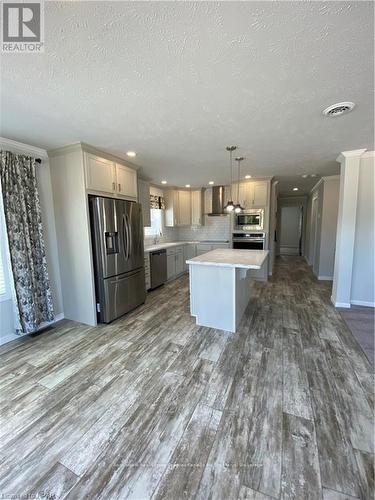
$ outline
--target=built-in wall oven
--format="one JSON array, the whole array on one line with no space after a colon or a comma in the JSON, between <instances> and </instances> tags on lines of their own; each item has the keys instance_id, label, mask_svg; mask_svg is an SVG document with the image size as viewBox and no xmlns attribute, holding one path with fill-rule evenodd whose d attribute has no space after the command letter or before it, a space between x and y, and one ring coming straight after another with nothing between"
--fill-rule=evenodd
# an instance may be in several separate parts
<instances>
[{"instance_id":1,"label":"built-in wall oven","mask_svg":"<svg viewBox=\"0 0 375 500\"><path fill-rule=\"evenodd\" d=\"M235 215L234 225L234 229L238 231L262 231L264 222L264 209L250 209Z\"/></svg>"},{"instance_id":2,"label":"built-in wall oven","mask_svg":"<svg viewBox=\"0 0 375 500\"><path fill-rule=\"evenodd\" d=\"M244 233L233 233L232 244L232 248L237 249L260 250L265 250L265 233L248 233L242 232Z\"/></svg>"}]
</instances>

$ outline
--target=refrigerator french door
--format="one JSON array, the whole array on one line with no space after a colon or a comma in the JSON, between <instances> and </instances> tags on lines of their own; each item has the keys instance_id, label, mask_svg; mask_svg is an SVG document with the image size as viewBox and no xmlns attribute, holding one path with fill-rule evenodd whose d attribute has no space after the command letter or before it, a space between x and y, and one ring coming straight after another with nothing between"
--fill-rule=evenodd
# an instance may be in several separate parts
<instances>
[{"instance_id":1,"label":"refrigerator french door","mask_svg":"<svg viewBox=\"0 0 375 500\"><path fill-rule=\"evenodd\" d=\"M98 322L108 323L128 312L144 302L146 297L144 270L143 230L141 207L139 203L90 195L89 200L96 290Z\"/></svg>"}]
</instances>

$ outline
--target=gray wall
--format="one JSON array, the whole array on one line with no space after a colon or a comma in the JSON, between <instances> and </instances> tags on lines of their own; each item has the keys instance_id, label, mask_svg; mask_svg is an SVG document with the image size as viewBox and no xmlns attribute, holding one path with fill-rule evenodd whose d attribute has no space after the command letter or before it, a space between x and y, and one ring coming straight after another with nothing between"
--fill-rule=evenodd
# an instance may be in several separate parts
<instances>
[{"instance_id":1,"label":"gray wall","mask_svg":"<svg viewBox=\"0 0 375 500\"><path fill-rule=\"evenodd\" d=\"M306 227L306 251L305 256L309 264L313 267L313 271L316 276L321 279L332 279L333 277L336 237L339 194L339 176L330 176L324 178L311 192L307 202ZM313 209L313 199L317 197L317 207L316 230L314 232Z\"/></svg>"},{"instance_id":2,"label":"gray wall","mask_svg":"<svg viewBox=\"0 0 375 500\"><path fill-rule=\"evenodd\" d=\"M374 157L370 157L361 159L359 174L358 197L357 202L356 226L352 278L351 300L354 302L360 302L364 305L370 305L374 306L375 301L374 284L375 273L374 264L375 256L374 239L374 229L375 225L374 214L374 178L375 164Z\"/></svg>"}]
</instances>

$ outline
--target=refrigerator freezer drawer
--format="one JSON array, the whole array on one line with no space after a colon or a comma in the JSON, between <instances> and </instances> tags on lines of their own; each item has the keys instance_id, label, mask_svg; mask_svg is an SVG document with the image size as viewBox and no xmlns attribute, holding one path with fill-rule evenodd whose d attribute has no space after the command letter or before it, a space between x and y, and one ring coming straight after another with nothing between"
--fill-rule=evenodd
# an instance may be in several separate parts
<instances>
[{"instance_id":1,"label":"refrigerator freezer drawer","mask_svg":"<svg viewBox=\"0 0 375 500\"><path fill-rule=\"evenodd\" d=\"M128 312L145 302L146 295L144 267L138 270L102 280L99 319L100 322L108 323Z\"/></svg>"}]
</instances>

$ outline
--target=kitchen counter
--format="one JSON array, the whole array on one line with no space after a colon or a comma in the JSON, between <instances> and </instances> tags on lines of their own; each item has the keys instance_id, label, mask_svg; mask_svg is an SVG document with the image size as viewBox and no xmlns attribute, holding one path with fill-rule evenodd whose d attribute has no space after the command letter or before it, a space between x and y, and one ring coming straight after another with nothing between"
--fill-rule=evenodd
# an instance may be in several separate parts
<instances>
[{"instance_id":1,"label":"kitchen counter","mask_svg":"<svg viewBox=\"0 0 375 500\"><path fill-rule=\"evenodd\" d=\"M260 269L267 257L269 252L268 250L249 250L227 249L215 249L185 262L190 265L196 265L213 266L248 269Z\"/></svg>"},{"instance_id":2,"label":"kitchen counter","mask_svg":"<svg viewBox=\"0 0 375 500\"><path fill-rule=\"evenodd\" d=\"M190 244L195 244L204 243L213 244L218 243L216 244L225 243L229 243L229 240L201 240L197 241L185 241L169 242L159 243L149 246L144 247L144 252L147 253L164 249L172 247L182 246Z\"/></svg>"},{"instance_id":3,"label":"kitchen counter","mask_svg":"<svg viewBox=\"0 0 375 500\"><path fill-rule=\"evenodd\" d=\"M190 303L191 313L196 319L198 325L235 332L239 324L250 299L252 291L252 270L260 269L266 264L269 251L259 250L217 249L186 261L189 266L190 292Z\"/></svg>"}]
</instances>

